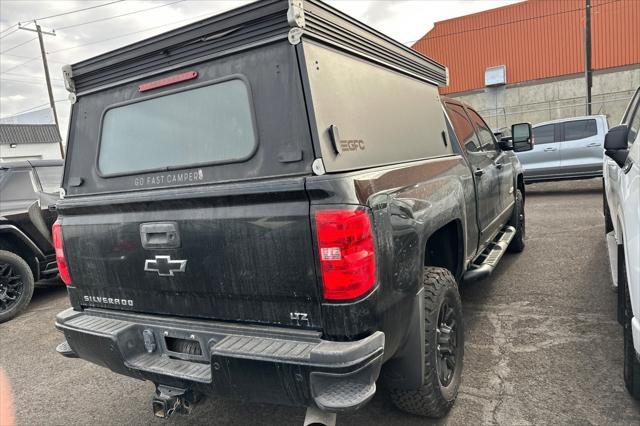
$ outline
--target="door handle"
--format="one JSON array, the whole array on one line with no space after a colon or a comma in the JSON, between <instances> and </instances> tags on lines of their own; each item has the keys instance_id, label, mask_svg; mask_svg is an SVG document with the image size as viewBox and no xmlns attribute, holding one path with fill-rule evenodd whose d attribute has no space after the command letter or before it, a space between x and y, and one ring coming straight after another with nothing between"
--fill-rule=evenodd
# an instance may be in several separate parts
<instances>
[{"instance_id":1,"label":"door handle","mask_svg":"<svg viewBox=\"0 0 640 426\"><path fill-rule=\"evenodd\" d=\"M585 146L589 147L597 147L601 146L600 143L596 142L592 142L594 143L589 143L589 144Z\"/></svg>"},{"instance_id":2,"label":"door handle","mask_svg":"<svg viewBox=\"0 0 640 426\"><path fill-rule=\"evenodd\" d=\"M501 163L494 163L494 165L498 170L499 168L499 170L503 168L503 164Z\"/></svg>"},{"instance_id":3,"label":"door handle","mask_svg":"<svg viewBox=\"0 0 640 426\"><path fill-rule=\"evenodd\" d=\"M478 168L474 171L474 175L478 177L482 176L485 173L484 170Z\"/></svg>"},{"instance_id":4,"label":"door handle","mask_svg":"<svg viewBox=\"0 0 640 426\"><path fill-rule=\"evenodd\" d=\"M547 147L549 148L545 148L544 151L545 152L552 152L557 150L557 148L551 147Z\"/></svg>"}]
</instances>

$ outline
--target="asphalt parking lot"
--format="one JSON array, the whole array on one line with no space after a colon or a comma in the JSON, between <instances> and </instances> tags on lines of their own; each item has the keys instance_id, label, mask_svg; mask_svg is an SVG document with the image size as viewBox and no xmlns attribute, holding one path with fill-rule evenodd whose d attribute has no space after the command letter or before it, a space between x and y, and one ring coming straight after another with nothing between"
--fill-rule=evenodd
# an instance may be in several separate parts
<instances>
[{"instance_id":1,"label":"asphalt parking lot","mask_svg":"<svg viewBox=\"0 0 640 426\"><path fill-rule=\"evenodd\" d=\"M526 197L527 235L525 251L519 255L507 255L490 279L462 288L466 340L463 382L458 401L443 424L640 424L640 405L627 395L622 378L622 329L615 320L615 294L611 289L603 227L601 180L595 180L529 185ZM13 386L18 423L24 425L199 424L222 425L302 425L304 409L209 399L195 409L190 417L175 417L168 421L157 420L151 415L150 399L154 385L117 375L81 360L64 359L55 353L55 347L63 338L53 327L54 315L68 306L65 289L61 288L38 289L28 310L13 321L0 325L0 364L7 372ZM338 424L361 425L429 425L424 419L405 415L395 410L382 388L371 403L355 414L338 416Z\"/></svg>"}]
</instances>

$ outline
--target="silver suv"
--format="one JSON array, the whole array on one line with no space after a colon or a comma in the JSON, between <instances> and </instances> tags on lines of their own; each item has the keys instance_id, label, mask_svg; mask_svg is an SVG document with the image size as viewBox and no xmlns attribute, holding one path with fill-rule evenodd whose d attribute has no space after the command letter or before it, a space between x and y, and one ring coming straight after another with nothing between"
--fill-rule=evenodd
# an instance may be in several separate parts
<instances>
[{"instance_id":1,"label":"silver suv","mask_svg":"<svg viewBox=\"0 0 640 426\"><path fill-rule=\"evenodd\" d=\"M527 183L543 181L589 178L602 176L604 137L608 130L607 116L601 115L588 116L560 119L536 124L533 129L535 143L534 150L516 153L524 169L524 178Z\"/></svg>"}]
</instances>

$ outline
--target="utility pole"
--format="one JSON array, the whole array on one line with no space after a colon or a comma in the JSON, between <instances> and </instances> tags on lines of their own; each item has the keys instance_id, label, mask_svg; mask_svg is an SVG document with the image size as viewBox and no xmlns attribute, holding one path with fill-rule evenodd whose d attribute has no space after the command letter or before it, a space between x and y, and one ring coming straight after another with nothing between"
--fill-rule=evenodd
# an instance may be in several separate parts
<instances>
[{"instance_id":1,"label":"utility pole","mask_svg":"<svg viewBox=\"0 0 640 426\"><path fill-rule=\"evenodd\" d=\"M21 25L18 27L20 29L37 33L39 42L44 70L50 105L53 115L57 131L60 138L59 146L62 158L64 159L64 150L60 134L59 125L52 88L48 66L47 58L43 38L43 34L55 36L55 31L49 32L43 31L38 23L34 20L35 29L28 28Z\"/></svg>"},{"instance_id":2,"label":"utility pole","mask_svg":"<svg viewBox=\"0 0 640 426\"><path fill-rule=\"evenodd\" d=\"M586 94L586 114L590 116L592 111L591 98L592 79L591 58L591 0L586 0L585 9L585 30L584 34L585 62L585 72Z\"/></svg>"}]
</instances>

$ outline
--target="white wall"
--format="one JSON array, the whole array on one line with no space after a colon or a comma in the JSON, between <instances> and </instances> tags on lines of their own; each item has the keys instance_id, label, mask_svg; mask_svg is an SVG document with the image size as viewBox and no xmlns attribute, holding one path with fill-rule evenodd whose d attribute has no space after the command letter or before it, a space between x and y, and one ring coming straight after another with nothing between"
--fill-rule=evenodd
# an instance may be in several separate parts
<instances>
[{"instance_id":1,"label":"white wall","mask_svg":"<svg viewBox=\"0 0 640 426\"><path fill-rule=\"evenodd\" d=\"M56 143L36 143L32 144L17 144L13 149L7 144L0 145L0 162L6 162L43 159L60 159L61 157L59 145Z\"/></svg>"}]
</instances>

